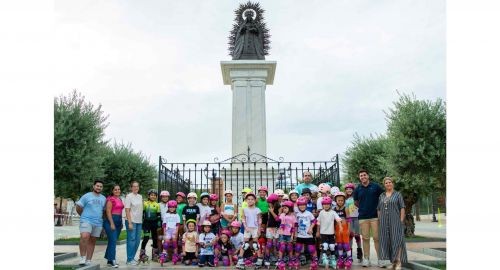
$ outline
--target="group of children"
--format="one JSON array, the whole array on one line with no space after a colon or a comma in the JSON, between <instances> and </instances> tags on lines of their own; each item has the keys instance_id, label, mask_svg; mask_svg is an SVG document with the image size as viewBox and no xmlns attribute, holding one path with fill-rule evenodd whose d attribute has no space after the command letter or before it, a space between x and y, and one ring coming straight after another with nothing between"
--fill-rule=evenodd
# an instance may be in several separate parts
<instances>
[{"instance_id":1,"label":"group of children","mask_svg":"<svg viewBox=\"0 0 500 270\"><path fill-rule=\"evenodd\" d=\"M144 234L139 260L145 262L148 258L144 249L151 233L153 241L153 260L162 264L171 260L173 264L181 262L187 265L209 266L210 267L235 265L239 269L274 265L283 270L289 265L291 269L298 269L300 265L305 265L309 256L311 270L318 269L318 264L340 269L350 269L352 264L351 243L354 237L357 243L358 259L362 258L357 213L352 196L355 186L351 183L345 185L345 193L324 183L318 186L319 195L313 194L309 188L304 188L300 197L296 190L291 190L288 195L278 188L270 195L266 186L259 187L257 196L249 187L242 190L243 202L240 209L233 201L233 193L230 189L224 192L225 200L220 204L217 194L201 193L199 204L197 194L192 192L187 195L178 191L175 200L171 200L168 190L160 192L160 203L156 203L156 191L152 190L148 192L148 201L144 206Z\"/></svg>"}]
</instances>

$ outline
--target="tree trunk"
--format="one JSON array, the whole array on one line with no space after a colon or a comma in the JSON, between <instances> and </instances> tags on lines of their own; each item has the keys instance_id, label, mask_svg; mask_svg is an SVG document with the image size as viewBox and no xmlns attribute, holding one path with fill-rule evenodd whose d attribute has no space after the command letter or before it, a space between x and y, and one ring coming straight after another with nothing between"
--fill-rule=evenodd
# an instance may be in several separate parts
<instances>
[{"instance_id":1,"label":"tree trunk","mask_svg":"<svg viewBox=\"0 0 500 270\"><path fill-rule=\"evenodd\" d=\"M406 215L404 223L405 225L405 237L414 237L415 235L414 233L415 229L415 224L413 215L411 211L414 204L416 203L417 199L417 195L415 194L412 194L408 195L404 195L403 197L404 199Z\"/></svg>"}]
</instances>

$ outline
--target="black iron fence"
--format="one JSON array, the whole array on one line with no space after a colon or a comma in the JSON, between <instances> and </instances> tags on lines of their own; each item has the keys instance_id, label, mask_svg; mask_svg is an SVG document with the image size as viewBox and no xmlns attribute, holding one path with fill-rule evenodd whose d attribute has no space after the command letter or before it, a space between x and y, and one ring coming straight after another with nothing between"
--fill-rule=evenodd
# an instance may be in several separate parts
<instances>
[{"instance_id":1,"label":"black iron fence","mask_svg":"<svg viewBox=\"0 0 500 270\"><path fill-rule=\"evenodd\" d=\"M270 193L277 189L281 189L288 192L302 182L304 172L308 171L313 175L313 184L328 183L340 186L340 171L338 154L329 161L311 161L285 162L282 157L278 160L271 159L261 155L248 153L240 155L218 162L217 157L214 162L204 163L182 163L168 162L160 156L159 161L158 191L167 190L173 195L179 191L186 193L191 192L200 193L205 192L218 194L221 199L225 190L232 190L237 204L243 200L240 195L243 188L250 188L255 192L261 186L267 186Z\"/></svg>"}]
</instances>

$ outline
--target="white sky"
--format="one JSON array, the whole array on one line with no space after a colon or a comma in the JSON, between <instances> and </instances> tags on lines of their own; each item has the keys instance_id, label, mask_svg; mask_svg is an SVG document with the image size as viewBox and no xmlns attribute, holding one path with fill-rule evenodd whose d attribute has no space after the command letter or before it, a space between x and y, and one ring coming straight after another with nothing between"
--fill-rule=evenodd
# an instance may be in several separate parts
<instances>
[{"instance_id":1,"label":"white sky","mask_svg":"<svg viewBox=\"0 0 500 270\"><path fill-rule=\"evenodd\" d=\"M224 159L231 156L231 97L230 86L223 86L220 65L220 60L230 60L227 49L228 36L234 18L233 12L242 1L77 1L59 0L55 2L56 49L56 95L67 94L76 88L95 104L101 103L110 123L106 133L108 139L132 143L133 149L143 151L156 165L159 154L171 161L212 161L215 156ZM337 153L342 154L350 144L355 132L366 136L372 133L384 133L386 129L385 112L398 97L396 92L415 93L418 99L446 98L446 20L445 1L259 1L266 11L265 19L271 35L271 50L266 59L278 61L274 85L268 86L266 91L267 137L268 156L272 158L284 157L286 161L328 160Z\"/></svg>"}]
</instances>

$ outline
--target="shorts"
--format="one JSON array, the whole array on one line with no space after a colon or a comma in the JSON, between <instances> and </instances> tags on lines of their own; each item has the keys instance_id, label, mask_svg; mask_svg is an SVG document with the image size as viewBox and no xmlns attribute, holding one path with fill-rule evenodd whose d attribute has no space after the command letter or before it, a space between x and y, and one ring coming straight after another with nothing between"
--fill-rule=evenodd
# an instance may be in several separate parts
<instances>
[{"instance_id":1,"label":"shorts","mask_svg":"<svg viewBox=\"0 0 500 270\"><path fill-rule=\"evenodd\" d=\"M247 228L249 227L245 228L244 237L246 239L248 238L257 239L258 237L259 228Z\"/></svg>"},{"instance_id":2,"label":"shorts","mask_svg":"<svg viewBox=\"0 0 500 270\"><path fill-rule=\"evenodd\" d=\"M287 243L291 242L291 235L280 235L279 242L287 242Z\"/></svg>"},{"instance_id":3,"label":"shorts","mask_svg":"<svg viewBox=\"0 0 500 270\"><path fill-rule=\"evenodd\" d=\"M323 243L334 244L335 242L335 238L333 234L332 235L320 234L320 239L322 244Z\"/></svg>"},{"instance_id":4,"label":"shorts","mask_svg":"<svg viewBox=\"0 0 500 270\"><path fill-rule=\"evenodd\" d=\"M80 233L89 233L94 237L100 237L101 232L102 230L102 226L93 225L89 223L85 222L80 222L80 227L79 225Z\"/></svg>"},{"instance_id":5,"label":"shorts","mask_svg":"<svg viewBox=\"0 0 500 270\"><path fill-rule=\"evenodd\" d=\"M175 235L176 229L174 228L166 228L165 230L163 239L168 240L175 238L177 238L177 235Z\"/></svg>"},{"instance_id":6,"label":"shorts","mask_svg":"<svg viewBox=\"0 0 500 270\"><path fill-rule=\"evenodd\" d=\"M268 227L266 230L266 238L269 239L279 239L278 228L273 228Z\"/></svg>"},{"instance_id":7,"label":"shorts","mask_svg":"<svg viewBox=\"0 0 500 270\"><path fill-rule=\"evenodd\" d=\"M360 234L360 230L359 221L358 217L351 217L350 220L350 228L351 232L354 232L354 234Z\"/></svg>"},{"instance_id":8,"label":"shorts","mask_svg":"<svg viewBox=\"0 0 500 270\"><path fill-rule=\"evenodd\" d=\"M340 227L338 226L340 225L336 224L335 229L335 239L336 243L343 243L348 244L349 242L349 237L350 233L349 228L349 223L345 222L342 222L342 224L340 226L342 226L343 230L341 233L339 229Z\"/></svg>"},{"instance_id":9,"label":"shorts","mask_svg":"<svg viewBox=\"0 0 500 270\"><path fill-rule=\"evenodd\" d=\"M268 213L262 213L262 224L265 226L267 226L268 221L268 217L269 217Z\"/></svg>"},{"instance_id":10,"label":"shorts","mask_svg":"<svg viewBox=\"0 0 500 270\"><path fill-rule=\"evenodd\" d=\"M195 252L186 252L186 254L183 258L184 261L188 260L192 260L196 259Z\"/></svg>"},{"instance_id":11,"label":"shorts","mask_svg":"<svg viewBox=\"0 0 500 270\"><path fill-rule=\"evenodd\" d=\"M313 238L303 238L297 237L296 239L296 243L299 243L305 245L315 245L315 239Z\"/></svg>"}]
</instances>

